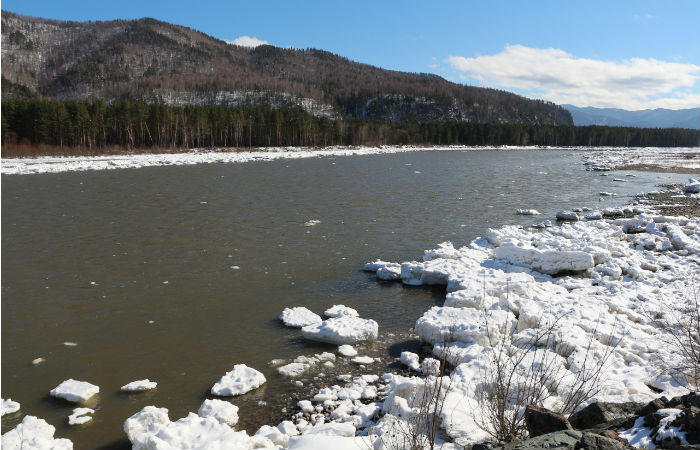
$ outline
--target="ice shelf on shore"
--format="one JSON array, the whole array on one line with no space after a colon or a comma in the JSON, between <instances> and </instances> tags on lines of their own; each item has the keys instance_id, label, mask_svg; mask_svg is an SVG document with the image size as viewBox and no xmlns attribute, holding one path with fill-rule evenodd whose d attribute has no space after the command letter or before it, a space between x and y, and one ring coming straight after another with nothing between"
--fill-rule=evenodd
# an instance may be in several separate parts
<instances>
[{"instance_id":1,"label":"ice shelf on shore","mask_svg":"<svg viewBox=\"0 0 700 450\"><path fill-rule=\"evenodd\" d=\"M50 391L50 395L55 397L64 399L71 402L84 402L88 400L99 392L99 387L83 381L79 381L72 379L68 379L52 390Z\"/></svg>"},{"instance_id":2,"label":"ice shelf on shore","mask_svg":"<svg viewBox=\"0 0 700 450\"><path fill-rule=\"evenodd\" d=\"M211 389L211 394L222 396L235 396L244 394L252 390L257 388L266 382L264 375L260 372L243 364L237 364L231 371L226 373Z\"/></svg>"},{"instance_id":3,"label":"ice shelf on shore","mask_svg":"<svg viewBox=\"0 0 700 450\"><path fill-rule=\"evenodd\" d=\"M12 414L20 410L20 403L9 399L0 399L0 416L4 416L7 414Z\"/></svg>"},{"instance_id":4,"label":"ice shelf on shore","mask_svg":"<svg viewBox=\"0 0 700 450\"><path fill-rule=\"evenodd\" d=\"M339 345L346 344L352 344L364 341L377 339L378 333L378 323L373 320L345 315L328 319L319 324L307 326L301 329L302 335L306 339Z\"/></svg>"},{"instance_id":5,"label":"ice shelf on shore","mask_svg":"<svg viewBox=\"0 0 700 450\"><path fill-rule=\"evenodd\" d=\"M148 379L142 379L144 380L139 380L131 382L121 387L121 391L128 392L137 392L155 389L157 386L157 382L151 381Z\"/></svg>"},{"instance_id":6,"label":"ice shelf on shore","mask_svg":"<svg viewBox=\"0 0 700 450\"><path fill-rule=\"evenodd\" d=\"M48 424L45 420L32 416L25 416L21 423L13 429L2 435L1 446L3 450L49 449L52 450L73 450L73 443L67 439L54 439L55 427Z\"/></svg>"},{"instance_id":7,"label":"ice shelf on shore","mask_svg":"<svg viewBox=\"0 0 700 450\"><path fill-rule=\"evenodd\" d=\"M577 371L608 354L602 389L593 400L616 402L645 402L662 395L669 397L686 392L675 379L657 366L675 367L680 363L678 353L664 343L663 336L669 332L658 325L653 317L672 317L681 313L694 298L690 280L700 276L700 219L662 216L649 211L618 208L605 214L609 219L568 222L560 226L536 230L507 225L489 232L460 249L446 243L425 252L422 262L413 261L402 264L401 282L410 285L441 284L446 286L447 294L444 306L434 306L417 320L414 330L422 340L434 344L433 354L455 366L443 410L441 422L447 433L459 446L477 442L488 437L477 425L468 405L476 404L477 389L484 383L492 346L506 339L528 343L548 324L556 324L556 330L547 342L542 342L530 359L546 354L565 371L559 386L543 406L557 409L570 388ZM426 379L394 377L382 410L399 418L417 406L409 400L432 382L429 375ZM437 376L438 363L430 370Z\"/></svg>"},{"instance_id":8,"label":"ice shelf on shore","mask_svg":"<svg viewBox=\"0 0 700 450\"><path fill-rule=\"evenodd\" d=\"M287 326L292 327L302 327L315 324L322 322L322 318L318 315L305 307L294 307L290 308L285 308L280 316L280 320Z\"/></svg>"}]
</instances>

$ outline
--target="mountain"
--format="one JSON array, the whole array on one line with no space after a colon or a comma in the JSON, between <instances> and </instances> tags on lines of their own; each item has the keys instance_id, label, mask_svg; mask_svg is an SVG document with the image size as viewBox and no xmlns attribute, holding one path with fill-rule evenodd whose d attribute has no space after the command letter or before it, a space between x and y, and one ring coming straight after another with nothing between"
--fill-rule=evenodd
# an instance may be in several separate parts
<instances>
[{"instance_id":1,"label":"mountain","mask_svg":"<svg viewBox=\"0 0 700 450\"><path fill-rule=\"evenodd\" d=\"M677 128L700 129L700 108L696 108L677 110L662 109L662 108L650 110L632 111L620 109L608 108L578 107L571 105L561 105L572 114L575 126L598 125L655 128Z\"/></svg>"},{"instance_id":2,"label":"mountain","mask_svg":"<svg viewBox=\"0 0 700 450\"><path fill-rule=\"evenodd\" d=\"M268 45L251 48L235 46L192 29L148 18L99 22L65 22L24 16L2 11L2 98L35 96L63 99L100 99L109 102L119 99L142 100L177 105L221 104L230 106L265 105L275 108L297 108L327 118L366 118L398 123L421 122L515 123L533 125L573 124L570 112L552 103L529 99L508 92L455 84L435 75L391 71L352 61L338 55L315 49L284 49Z\"/></svg>"}]
</instances>

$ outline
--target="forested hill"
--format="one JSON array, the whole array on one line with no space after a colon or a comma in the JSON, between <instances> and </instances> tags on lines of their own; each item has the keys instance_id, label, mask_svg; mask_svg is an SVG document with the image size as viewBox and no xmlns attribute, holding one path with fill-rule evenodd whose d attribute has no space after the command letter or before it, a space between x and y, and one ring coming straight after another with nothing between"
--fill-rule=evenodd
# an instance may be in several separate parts
<instances>
[{"instance_id":1,"label":"forested hill","mask_svg":"<svg viewBox=\"0 0 700 450\"><path fill-rule=\"evenodd\" d=\"M232 45L189 28L149 19L96 22L64 22L23 16L2 11L2 99L34 97L55 98L65 100L142 100L148 103L162 103L173 106L200 105L253 106L298 109L328 119L349 118L377 120L394 123L462 122L537 125L572 125L570 112L554 104L529 99L504 91L466 86L449 82L435 75L397 72L358 63L322 50L286 49L265 45L253 49Z\"/></svg>"}]
</instances>

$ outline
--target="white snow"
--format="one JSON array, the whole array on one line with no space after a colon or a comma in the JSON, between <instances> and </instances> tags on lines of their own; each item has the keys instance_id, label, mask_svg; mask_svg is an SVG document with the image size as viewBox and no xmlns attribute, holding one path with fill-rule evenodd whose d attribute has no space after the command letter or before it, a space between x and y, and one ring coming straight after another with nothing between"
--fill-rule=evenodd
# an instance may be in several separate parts
<instances>
[{"instance_id":1,"label":"white snow","mask_svg":"<svg viewBox=\"0 0 700 450\"><path fill-rule=\"evenodd\" d=\"M671 426L671 424L682 411L679 409L667 408L669 409L660 409L653 413L662 417L656 430L644 426L644 417L639 417L635 422L632 428L623 431L619 433L620 437L627 440L632 447L653 449L657 448L655 441L661 442L667 439L672 439L677 438L681 445L689 445L686 436L686 432L681 432L678 427Z\"/></svg>"},{"instance_id":2,"label":"white snow","mask_svg":"<svg viewBox=\"0 0 700 450\"><path fill-rule=\"evenodd\" d=\"M338 351L342 356L349 357L353 357L357 355L358 353L356 349L353 346L346 344L338 346Z\"/></svg>"},{"instance_id":3,"label":"white snow","mask_svg":"<svg viewBox=\"0 0 700 450\"><path fill-rule=\"evenodd\" d=\"M81 425L86 423L92 420L92 416L89 414L94 414L95 410L90 408L75 408L72 413L68 418L69 425Z\"/></svg>"},{"instance_id":4,"label":"white snow","mask_svg":"<svg viewBox=\"0 0 700 450\"><path fill-rule=\"evenodd\" d=\"M322 318L305 307L294 307L290 308L285 308L280 316L280 320L287 326L292 327L302 327L322 322Z\"/></svg>"},{"instance_id":5,"label":"white snow","mask_svg":"<svg viewBox=\"0 0 700 450\"><path fill-rule=\"evenodd\" d=\"M46 450L73 450L73 443L67 439L54 439L55 428L42 419L32 416L25 416L21 423L13 429L2 435L1 446L3 450L25 450L29 449Z\"/></svg>"},{"instance_id":6,"label":"white snow","mask_svg":"<svg viewBox=\"0 0 700 450\"><path fill-rule=\"evenodd\" d=\"M79 381L72 379L68 379L52 390L50 391L50 395L72 402L84 402L88 400L99 392L99 387L83 381Z\"/></svg>"},{"instance_id":7,"label":"white snow","mask_svg":"<svg viewBox=\"0 0 700 450\"><path fill-rule=\"evenodd\" d=\"M358 313L355 309L348 307L344 305L334 305L323 312L325 316L331 318L337 318L346 316L351 317L359 317Z\"/></svg>"},{"instance_id":8,"label":"white snow","mask_svg":"<svg viewBox=\"0 0 700 450\"><path fill-rule=\"evenodd\" d=\"M695 179L690 179L688 184L683 187L683 192L688 193L700 193L700 181L699 181Z\"/></svg>"},{"instance_id":9,"label":"white snow","mask_svg":"<svg viewBox=\"0 0 700 450\"><path fill-rule=\"evenodd\" d=\"M400 362L405 365L410 369L414 371L418 371L421 367L419 361L419 355L415 353L407 351L405 351L400 354Z\"/></svg>"},{"instance_id":10,"label":"white snow","mask_svg":"<svg viewBox=\"0 0 700 450\"><path fill-rule=\"evenodd\" d=\"M211 394L222 396L232 396L241 395L257 388L266 382L264 375L260 372L243 364L236 364L231 371L226 373L211 389Z\"/></svg>"},{"instance_id":11,"label":"white snow","mask_svg":"<svg viewBox=\"0 0 700 450\"><path fill-rule=\"evenodd\" d=\"M227 401L216 399L207 399L202 404L199 409L197 414L201 417L212 417L221 423L226 424L232 427L237 423L239 418L238 413L238 407Z\"/></svg>"},{"instance_id":12,"label":"white snow","mask_svg":"<svg viewBox=\"0 0 700 450\"><path fill-rule=\"evenodd\" d=\"M1 416L8 414L12 414L20 410L20 403L9 399L0 399L1 403L0 406Z\"/></svg>"},{"instance_id":13,"label":"white snow","mask_svg":"<svg viewBox=\"0 0 700 450\"><path fill-rule=\"evenodd\" d=\"M576 221L580 220L580 219L579 215L575 212L571 211L561 210L556 213L556 219L558 220L569 221Z\"/></svg>"},{"instance_id":14,"label":"white snow","mask_svg":"<svg viewBox=\"0 0 700 450\"><path fill-rule=\"evenodd\" d=\"M377 339L378 334L378 325L376 321L369 319L365 319L344 315L344 316L328 319L319 324L307 326L301 329L302 335L306 339L339 345L344 344L352 344L364 341Z\"/></svg>"},{"instance_id":15,"label":"white snow","mask_svg":"<svg viewBox=\"0 0 700 450\"><path fill-rule=\"evenodd\" d=\"M358 356L354 358L351 361L356 364L361 365L371 364L375 362L375 361L372 357L366 356Z\"/></svg>"},{"instance_id":16,"label":"white snow","mask_svg":"<svg viewBox=\"0 0 700 450\"><path fill-rule=\"evenodd\" d=\"M136 392L150 390L157 388L157 382L150 381L149 379L142 379L144 380L139 380L131 382L121 387L121 391L130 392Z\"/></svg>"}]
</instances>

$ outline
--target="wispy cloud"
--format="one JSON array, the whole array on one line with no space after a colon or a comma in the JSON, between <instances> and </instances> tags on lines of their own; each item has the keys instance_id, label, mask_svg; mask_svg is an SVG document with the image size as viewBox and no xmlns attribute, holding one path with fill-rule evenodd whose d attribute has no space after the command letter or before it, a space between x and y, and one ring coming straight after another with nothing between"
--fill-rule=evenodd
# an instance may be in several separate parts
<instances>
[{"instance_id":1,"label":"wispy cloud","mask_svg":"<svg viewBox=\"0 0 700 450\"><path fill-rule=\"evenodd\" d=\"M463 78L478 80L484 85L515 90L523 95L542 98L559 103L568 103L580 106L615 107L635 110L660 107L674 109L700 107L700 66L696 65L642 58L635 58L619 61L609 61L577 57L560 49L540 49L517 45L508 45L500 53L469 58L460 56L450 56L447 61L457 70L463 73Z\"/></svg>"},{"instance_id":2,"label":"wispy cloud","mask_svg":"<svg viewBox=\"0 0 700 450\"><path fill-rule=\"evenodd\" d=\"M250 47L253 48L262 45L269 45L269 42L259 39L255 37L245 36L241 36L231 41L226 41L230 44L246 47Z\"/></svg>"}]
</instances>

